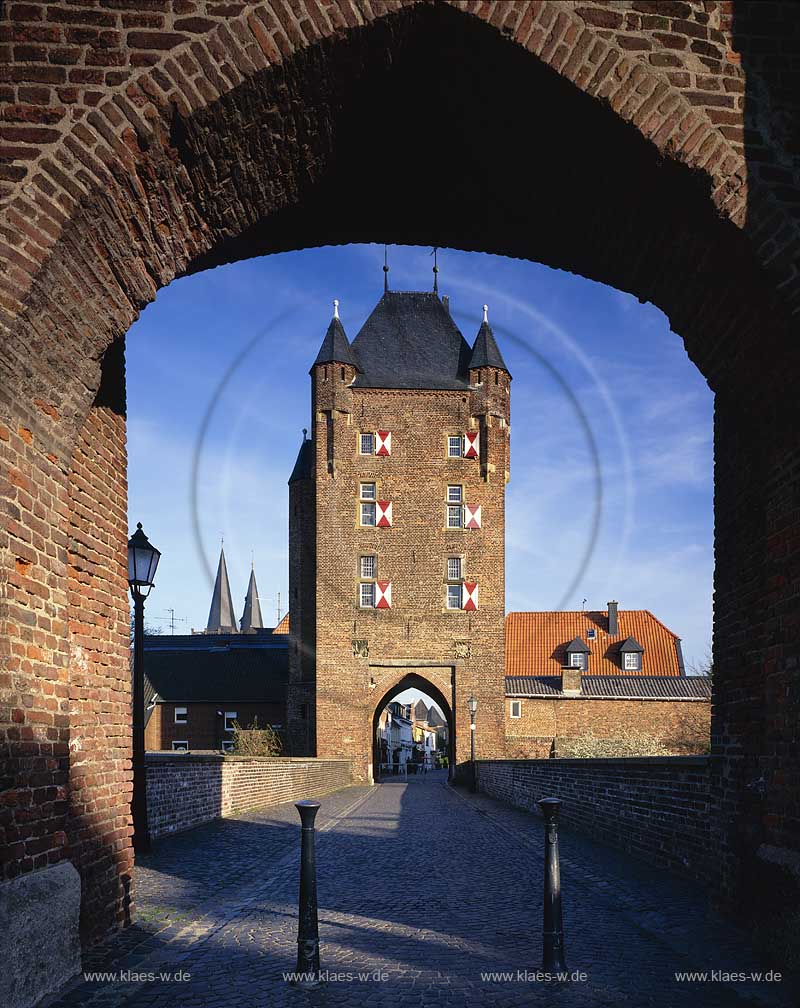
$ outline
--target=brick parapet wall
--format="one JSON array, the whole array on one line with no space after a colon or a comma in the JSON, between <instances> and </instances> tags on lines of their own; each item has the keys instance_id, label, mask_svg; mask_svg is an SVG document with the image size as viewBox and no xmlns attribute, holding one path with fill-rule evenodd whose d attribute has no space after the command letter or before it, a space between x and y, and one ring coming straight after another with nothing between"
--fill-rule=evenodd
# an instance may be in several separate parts
<instances>
[{"instance_id":1,"label":"brick parapet wall","mask_svg":"<svg viewBox=\"0 0 800 1008\"><path fill-rule=\"evenodd\" d=\"M324 795L349 785L351 781L351 766L348 760L336 760L246 757L176 753L167 755L148 753L147 758L148 814L151 837L156 838L191 828L214 819L273 804Z\"/></svg>"},{"instance_id":2,"label":"brick parapet wall","mask_svg":"<svg viewBox=\"0 0 800 1008\"><path fill-rule=\"evenodd\" d=\"M517 807L538 812L537 801L546 797L556 797L562 800L561 817L563 822L630 854L695 879L710 883L717 875L710 846L710 778L708 757L651 757L616 759L577 759L478 761L479 790Z\"/></svg>"}]
</instances>

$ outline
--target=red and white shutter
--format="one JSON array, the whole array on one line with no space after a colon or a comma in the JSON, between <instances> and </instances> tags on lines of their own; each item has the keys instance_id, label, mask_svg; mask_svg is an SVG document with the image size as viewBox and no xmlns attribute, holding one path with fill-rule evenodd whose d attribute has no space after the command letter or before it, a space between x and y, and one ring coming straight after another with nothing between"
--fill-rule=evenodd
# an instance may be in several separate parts
<instances>
[{"instance_id":1,"label":"red and white shutter","mask_svg":"<svg viewBox=\"0 0 800 1008\"><path fill-rule=\"evenodd\" d=\"M375 455L380 456L389 456L391 453L391 432L387 431L376 431L376 440Z\"/></svg>"},{"instance_id":2,"label":"red and white shutter","mask_svg":"<svg viewBox=\"0 0 800 1008\"><path fill-rule=\"evenodd\" d=\"M387 609L391 608L392 585L391 581L376 581L376 597L375 608L382 609Z\"/></svg>"},{"instance_id":3,"label":"red and white shutter","mask_svg":"<svg viewBox=\"0 0 800 1008\"><path fill-rule=\"evenodd\" d=\"M465 503L463 506L464 510L464 527L467 529L477 529L481 528L481 505L473 506Z\"/></svg>"},{"instance_id":4,"label":"red and white shutter","mask_svg":"<svg viewBox=\"0 0 800 1008\"><path fill-rule=\"evenodd\" d=\"M376 501L376 525L379 527L388 527L392 526L392 501Z\"/></svg>"},{"instance_id":5,"label":"red and white shutter","mask_svg":"<svg viewBox=\"0 0 800 1008\"><path fill-rule=\"evenodd\" d=\"M479 458L479 431L469 431L464 434L464 458Z\"/></svg>"},{"instance_id":6,"label":"red and white shutter","mask_svg":"<svg viewBox=\"0 0 800 1008\"><path fill-rule=\"evenodd\" d=\"M465 581L462 586L462 609L468 611L474 611L478 609L478 583Z\"/></svg>"}]
</instances>

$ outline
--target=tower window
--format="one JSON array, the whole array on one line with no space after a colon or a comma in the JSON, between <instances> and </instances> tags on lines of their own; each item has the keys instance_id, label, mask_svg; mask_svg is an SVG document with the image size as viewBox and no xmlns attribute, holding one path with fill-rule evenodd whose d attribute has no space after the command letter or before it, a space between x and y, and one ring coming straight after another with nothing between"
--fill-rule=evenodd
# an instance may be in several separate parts
<instances>
[{"instance_id":1,"label":"tower window","mask_svg":"<svg viewBox=\"0 0 800 1008\"><path fill-rule=\"evenodd\" d=\"M448 557L447 564L447 581L461 581L462 577L462 558L458 556L454 557Z\"/></svg>"},{"instance_id":2,"label":"tower window","mask_svg":"<svg viewBox=\"0 0 800 1008\"><path fill-rule=\"evenodd\" d=\"M363 526L376 526L376 503L364 503L362 502L360 506L360 524Z\"/></svg>"},{"instance_id":3,"label":"tower window","mask_svg":"<svg viewBox=\"0 0 800 1008\"><path fill-rule=\"evenodd\" d=\"M447 586L446 605L448 609L456 609L460 610L462 607L462 586L460 582L455 584L448 584Z\"/></svg>"},{"instance_id":4,"label":"tower window","mask_svg":"<svg viewBox=\"0 0 800 1008\"><path fill-rule=\"evenodd\" d=\"M463 513L461 505L447 505L446 526L449 529L459 529L463 527Z\"/></svg>"},{"instance_id":5,"label":"tower window","mask_svg":"<svg viewBox=\"0 0 800 1008\"><path fill-rule=\"evenodd\" d=\"M374 501L376 498L376 483L360 483L360 499L363 501Z\"/></svg>"},{"instance_id":6,"label":"tower window","mask_svg":"<svg viewBox=\"0 0 800 1008\"><path fill-rule=\"evenodd\" d=\"M447 490L447 499L448 503L462 503L463 497L463 487L460 485L448 485Z\"/></svg>"},{"instance_id":7,"label":"tower window","mask_svg":"<svg viewBox=\"0 0 800 1008\"><path fill-rule=\"evenodd\" d=\"M360 577L363 579L373 579L376 575L376 559L375 555L365 555L360 557Z\"/></svg>"},{"instance_id":8,"label":"tower window","mask_svg":"<svg viewBox=\"0 0 800 1008\"><path fill-rule=\"evenodd\" d=\"M447 453L449 458L460 458L463 454L463 441L461 435L450 435L448 438L448 448Z\"/></svg>"},{"instance_id":9,"label":"tower window","mask_svg":"<svg viewBox=\"0 0 800 1008\"><path fill-rule=\"evenodd\" d=\"M359 606L362 608L375 608L375 594L376 586L374 582L362 582L359 586Z\"/></svg>"},{"instance_id":10,"label":"tower window","mask_svg":"<svg viewBox=\"0 0 800 1008\"><path fill-rule=\"evenodd\" d=\"M361 455L370 455L374 454L375 446L375 437L374 433L361 433L359 440L359 450Z\"/></svg>"},{"instance_id":11,"label":"tower window","mask_svg":"<svg viewBox=\"0 0 800 1008\"><path fill-rule=\"evenodd\" d=\"M513 719L519 719L521 716L521 700L512 700L510 703L510 717Z\"/></svg>"}]
</instances>

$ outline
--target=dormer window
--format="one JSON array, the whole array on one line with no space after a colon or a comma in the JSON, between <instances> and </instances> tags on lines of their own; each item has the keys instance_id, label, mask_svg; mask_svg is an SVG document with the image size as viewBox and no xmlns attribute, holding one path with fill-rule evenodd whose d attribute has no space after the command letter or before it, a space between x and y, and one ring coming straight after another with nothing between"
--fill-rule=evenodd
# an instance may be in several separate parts
<instances>
[{"instance_id":1,"label":"dormer window","mask_svg":"<svg viewBox=\"0 0 800 1008\"><path fill-rule=\"evenodd\" d=\"M623 667L625 671L640 671L640 654L633 652L626 652L623 656Z\"/></svg>"},{"instance_id":2,"label":"dormer window","mask_svg":"<svg viewBox=\"0 0 800 1008\"><path fill-rule=\"evenodd\" d=\"M588 670L588 658L590 651L585 642L580 637L576 637L566 645L565 650L566 658L565 665L569 667L579 669L584 671Z\"/></svg>"},{"instance_id":3,"label":"dormer window","mask_svg":"<svg viewBox=\"0 0 800 1008\"><path fill-rule=\"evenodd\" d=\"M586 657L583 653L577 652L571 652L569 655L569 663L570 667L584 669L586 668L586 663L585 659Z\"/></svg>"},{"instance_id":4,"label":"dormer window","mask_svg":"<svg viewBox=\"0 0 800 1008\"><path fill-rule=\"evenodd\" d=\"M640 672L642 669L643 648L633 637L628 637L620 646L619 650L620 664L621 669L625 672Z\"/></svg>"}]
</instances>

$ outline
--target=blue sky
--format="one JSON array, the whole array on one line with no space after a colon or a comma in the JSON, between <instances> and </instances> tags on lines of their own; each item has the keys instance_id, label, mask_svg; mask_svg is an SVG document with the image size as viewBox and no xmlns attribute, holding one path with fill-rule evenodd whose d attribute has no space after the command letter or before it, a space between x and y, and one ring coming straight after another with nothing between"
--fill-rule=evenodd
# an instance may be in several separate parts
<instances>
[{"instance_id":1,"label":"blue sky","mask_svg":"<svg viewBox=\"0 0 800 1008\"><path fill-rule=\"evenodd\" d=\"M710 646L713 560L712 394L659 309L613 289L542 265L482 254L444 250L439 253L439 290L450 295L452 314L471 343L487 302L491 324L513 377L511 480L507 489L507 610L554 609L602 608L613 597L625 608L649 608L682 638L687 664L702 660ZM287 544L288 479L309 417L309 368L328 325L336 296L345 329L352 340L382 292L383 246L361 245L312 249L254 259L184 278L163 289L130 330L127 347L129 442L129 516L132 529L138 520L163 555L147 611L150 623L174 607L178 633L206 626L213 575L223 534L235 605L240 616L252 555L266 623L273 622L279 592L284 612L288 595ZM396 290L431 289L430 249L391 247L390 284Z\"/></svg>"}]
</instances>

